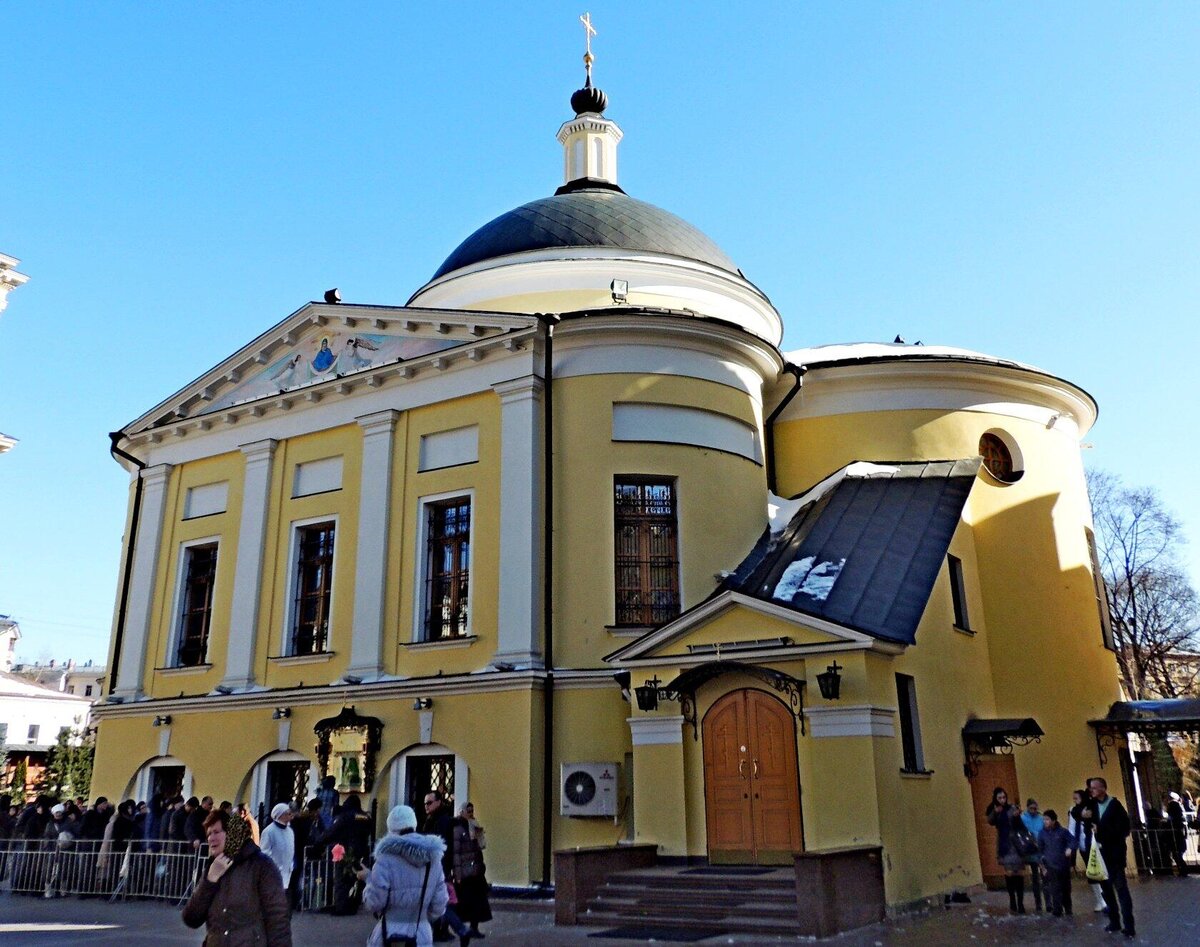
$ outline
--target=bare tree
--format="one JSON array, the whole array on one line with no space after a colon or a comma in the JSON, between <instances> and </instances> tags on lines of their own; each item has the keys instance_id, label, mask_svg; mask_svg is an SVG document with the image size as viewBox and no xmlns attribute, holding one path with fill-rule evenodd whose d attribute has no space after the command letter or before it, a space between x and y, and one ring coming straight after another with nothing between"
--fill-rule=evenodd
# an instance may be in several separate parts
<instances>
[{"instance_id":1,"label":"bare tree","mask_svg":"<svg viewBox=\"0 0 1200 947\"><path fill-rule=\"evenodd\" d=\"M1116 475L1101 471L1089 471L1088 480L1097 537L1097 551L1107 589L1113 636L1125 690L1131 699L1175 698L1194 690L1200 657L1195 653L1200 632L1200 602L1176 559L1184 540L1180 524L1165 507L1154 488L1126 487Z\"/></svg>"}]
</instances>

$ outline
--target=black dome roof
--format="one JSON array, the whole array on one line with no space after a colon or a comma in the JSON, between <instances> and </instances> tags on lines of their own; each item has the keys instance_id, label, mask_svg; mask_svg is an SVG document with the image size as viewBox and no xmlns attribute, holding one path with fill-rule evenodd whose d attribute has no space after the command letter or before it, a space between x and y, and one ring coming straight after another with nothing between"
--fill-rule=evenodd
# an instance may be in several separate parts
<instances>
[{"instance_id":1,"label":"black dome roof","mask_svg":"<svg viewBox=\"0 0 1200 947\"><path fill-rule=\"evenodd\" d=\"M709 237L677 216L653 205L634 199L612 186L575 186L574 182L555 195L530 202L501 215L483 226L461 243L442 264L433 279L482 261L521 252L561 247L600 247L662 254L700 261L739 275L739 269Z\"/></svg>"}]
</instances>

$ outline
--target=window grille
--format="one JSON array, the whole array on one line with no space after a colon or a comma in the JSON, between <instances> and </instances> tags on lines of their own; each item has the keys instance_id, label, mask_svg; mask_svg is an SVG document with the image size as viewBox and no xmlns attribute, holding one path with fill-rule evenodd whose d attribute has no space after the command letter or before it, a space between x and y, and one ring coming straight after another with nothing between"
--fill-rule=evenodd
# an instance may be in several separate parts
<instances>
[{"instance_id":1,"label":"window grille","mask_svg":"<svg viewBox=\"0 0 1200 947\"><path fill-rule=\"evenodd\" d=\"M292 644L291 655L315 654L327 652L332 581L335 528L332 522L297 527L297 564L293 613Z\"/></svg>"},{"instance_id":2,"label":"window grille","mask_svg":"<svg viewBox=\"0 0 1200 947\"><path fill-rule=\"evenodd\" d=\"M677 546L676 486L672 480L617 479L614 489L615 582L616 598L615 618L617 625L658 625L675 618L680 613L679 566Z\"/></svg>"},{"instance_id":3,"label":"window grille","mask_svg":"<svg viewBox=\"0 0 1200 947\"><path fill-rule=\"evenodd\" d=\"M182 667L199 665L205 662L210 627L217 555L217 543L190 546L186 550L186 569L182 599L179 639L175 664Z\"/></svg>"},{"instance_id":4,"label":"window grille","mask_svg":"<svg viewBox=\"0 0 1200 947\"><path fill-rule=\"evenodd\" d=\"M460 497L426 504L427 532L425 640L439 640L466 636L468 628L471 503L470 497Z\"/></svg>"}]
</instances>

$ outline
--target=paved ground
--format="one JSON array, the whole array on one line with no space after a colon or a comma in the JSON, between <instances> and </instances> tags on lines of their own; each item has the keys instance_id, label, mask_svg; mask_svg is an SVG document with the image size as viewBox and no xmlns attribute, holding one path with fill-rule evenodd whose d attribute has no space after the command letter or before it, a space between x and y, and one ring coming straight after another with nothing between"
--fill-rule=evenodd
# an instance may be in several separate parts
<instances>
[{"instance_id":1,"label":"paved ground","mask_svg":"<svg viewBox=\"0 0 1200 947\"><path fill-rule=\"evenodd\" d=\"M1091 912L1083 885L1076 885L1076 901L1090 909L1070 920L1031 915L1011 917L1003 894L987 894L968 904L889 922L824 942L840 947L967 947L1037 943L1070 945L1123 944L1125 940L1102 932L1101 916ZM113 904L96 900L25 898L0 893L0 943L8 947L117 947L143 947L147 945L198 945L203 933L184 928L175 909L147 901ZM1187 878L1159 878L1132 885L1139 932L1137 944L1158 947L1194 947L1200 943L1200 875ZM548 906L523 905L521 909L499 900L493 904L496 919L484 928L488 935L482 947L512 947L543 944L582 947L628 947L646 940L595 938L596 928L554 928ZM375 921L363 913L350 919L321 915L297 915L292 930L297 947L335 947L364 944ZM794 940L732 937L724 934L697 942L706 947L723 944L760 945L803 942Z\"/></svg>"}]
</instances>

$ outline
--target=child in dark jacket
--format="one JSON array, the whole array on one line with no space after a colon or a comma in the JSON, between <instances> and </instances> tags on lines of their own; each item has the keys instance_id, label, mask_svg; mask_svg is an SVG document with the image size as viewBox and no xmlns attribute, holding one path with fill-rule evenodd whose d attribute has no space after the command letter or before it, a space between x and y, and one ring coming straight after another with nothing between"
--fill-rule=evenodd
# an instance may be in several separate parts
<instances>
[{"instance_id":1,"label":"child in dark jacket","mask_svg":"<svg viewBox=\"0 0 1200 947\"><path fill-rule=\"evenodd\" d=\"M1073 835L1059 824L1056 812L1050 808L1043 813L1044 829L1038 837L1039 850L1046 879L1046 894L1047 906L1055 917L1072 915L1071 886L1071 867L1075 852L1075 841Z\"/></svg>"}]
</instances>

